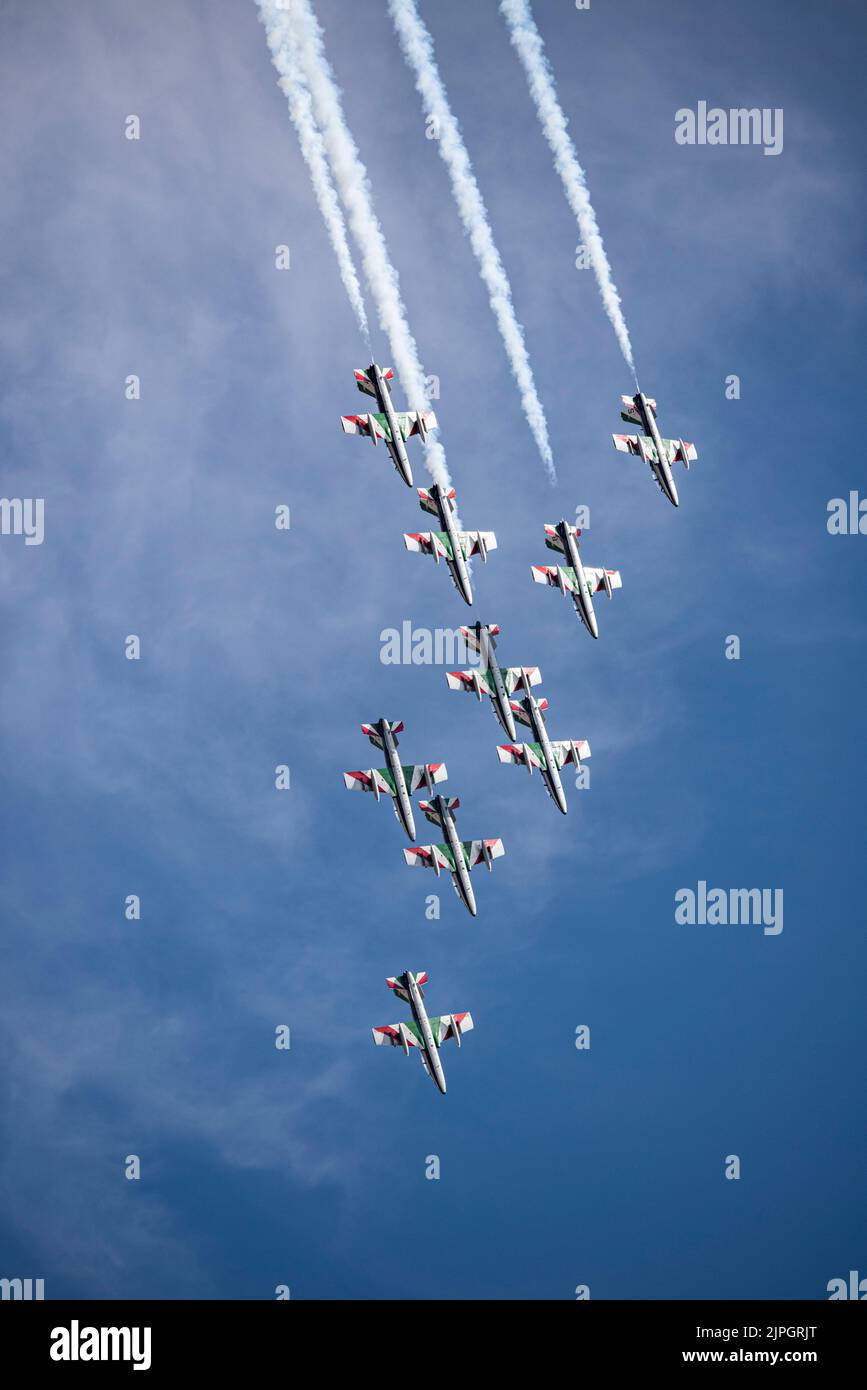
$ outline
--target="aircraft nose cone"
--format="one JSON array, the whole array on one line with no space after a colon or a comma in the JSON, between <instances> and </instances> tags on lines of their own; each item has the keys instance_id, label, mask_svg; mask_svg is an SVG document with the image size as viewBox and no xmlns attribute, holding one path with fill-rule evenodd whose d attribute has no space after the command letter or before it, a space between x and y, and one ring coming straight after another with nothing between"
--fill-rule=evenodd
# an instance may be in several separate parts
<instances>
[{"instance_id":1,"label":"aircraft nose cone","mask_svg":"<svg viewBox=\"0 0 867 1390\"><path fill-rule=\"evenodd\" d=\"M556 803L562 814L566 815L568 812L568 808L563 790L559 787L556 798Z\"/></svg>"},{"instance_id":2,"label":"aircraft nose cone","mask_svg":"<svg viewBox=\"0 0 867 1390\"><path fill-rule=\"evenodd\" d=\"M594 639L598 639L599 634L598 631L598 624L594 613L591 619L589 626L591 635Z\"/></svg>"}]
</instances>

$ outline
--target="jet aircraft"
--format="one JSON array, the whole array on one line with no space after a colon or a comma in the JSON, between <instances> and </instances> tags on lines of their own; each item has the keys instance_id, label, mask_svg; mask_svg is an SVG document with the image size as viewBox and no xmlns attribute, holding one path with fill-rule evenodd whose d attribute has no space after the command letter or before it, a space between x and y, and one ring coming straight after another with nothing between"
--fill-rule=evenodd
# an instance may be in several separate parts
<instances>
[{"instance_id":1,"label":"jet aircraft","mask_svg":"<svg viewBox=\"0 0 867 1390\"><path fill-rule=\"evenodd\" d=\"M676 508L680 504L671 469L673 463L680 461L689 469L689 463L697 458L695 446L682 440L661 439L656 420L656 401L639 391L634 397L623 395L621 417L624 421L641 425L645 433L641 436L620 434L612 435L617 450L638 455L648 463L661 490Z\"/></svg>"},{"instance_id":2,"label":"jet aircraft","mask_svg":"<svg viewBox=\"0 0 867 1390\"><path fill-rule=\"evenodd\" d=\"M567 567L531 566L531 574L535 582L559 588L563 594L571 593L576 612L591 636L598 639L598 625L591 594L604 590L611 600L613 589L623 587L619 571L584 566L580 558L578 540L582 531L562 519L556 526L545 524L546 544L550 549L559 550L567 557Z\"/></svg>"},{"instance_id":3,"label":"jet aircraft","mask_svg":"<svg viewBox=\"0 0 867 1390\"><path fill-rule=\"evenodd\" d=\"M378 802L384 793L392 797L396 817L409 839L415 839L416 833L411 801L412 794L423 786L431 795L435 784L445 780L448 774L444 763L432 763L421 765L402 765L397 752L397 734L404 732L404 722L391 723L383 717L374 724L362 724L361 729L374 746L385 752L387 764L386 768L374 768L343 773L346 789L372 792Z\"/></svg>"},{"instance_id":4,"label":"jet aircraft","mask_svg":"<svg viewBox=\"0 0 867 1390\"><path fill-rule=\"evenodd\" d=\"M477 623L459 628L461 636L468 647L480 653L483 664L480 668L446 673L447 684L451 690L463 690L474 694L480 703L485 695L490 697L492 707L506 734L514 741L517 737L510 697L515 693L541 683L541 674L538 667L499 667L492 658L500 626ZM524 685L525 680L529 681L529 686Z\"/></svg>"},{"instance_id":5,"label":"jet aircraft","mask_svg":"<svg viewBox=\"0 0 867 1390\"><path fill-rule=\"evenodd\" d=\"M388 978L387 983L397 997L409 1004L413 1017L410 1023L401 1022L371 1029L376 1045L400 1046L408 1057L410 1048L417 1048L425 1069L442 1094L446 1094L446 1082L438 1050L444 1042L453 1038L460 1048L462 1035L474 1028L471 1014L467 1012L429 1018L424 1005L422 987L429 980L425 971L415 975L407 970L402 976Z\"/></svg>"},{"instance_id":6,"label":"jet aircraft","mask_svg":"<svg viewBox=\"0 0 867 1390\"><path fill-rule=\"evenodd\" d=\"M582 760L590 757L590 747L587 740L553 741L549 739L543 713L548 707L547 699L538 700L529 694L519 702L512 701L513 714L524 724L531 728L534 738L534 742L497 746L498 759L503 763L523 763L531 776L534 768L540 769L545 787L553 802L565 816L568 810L560 773L562 767L572 762L577 768Z\"/></svg>"},{"instance_id":7,"label":"jet aircraft","mask_svg":"<svg viewBox=\"0 0 867 1390\"><path fill-rule=\"evenodd\" d=\"M471 870L482 861L491 873L494 860L505 853L502 841L498 839L463 841L459 839L453 815L460 805L459 798L446 798L439 794L431 800L419 803L428 820L442 828L445 835L445 843L424 845L405 849L404 854L407 865L433 868L439 878L443 870L451 874L456 893L473 917L478 914L470 876Z\"/></svg>"},{"instance_id":8,"label":"jet aircraft","mask_svg":"<svg viewBox=\"0 0 867 1390\"><path fill-rule=\"evenodd\" d=\"M409 487L413 486L413 477L406 448L406 440L417 433L425 442L429 431L438 427L434 411L396 412L392 404L390 383L394 375L391 368L382 369L373 362L366 371L355 370L357 389L376 398L378 411L374 413L342 416L341 422L344 433L366 435L375 446L380 438L384 441L395 468Z\"/></svg>"},{"instance_id":9,"label":"jet aircraft","mask_svg":"<svg viewBox=\"0 0 867 1390\"><path fill-rule=\"evenodd\" d=\"M407 550L433 555L437 565L442 558L446 563L456 588L467 604L472 606L473 598L467 560L477 555L486 562L488 552L498 547L494 532L458 532L455 522L454 489L446 489L435 483L428 489L418 489L420 507L438 517L442 530L403 535Z\"/></svg>"}]
</instances>

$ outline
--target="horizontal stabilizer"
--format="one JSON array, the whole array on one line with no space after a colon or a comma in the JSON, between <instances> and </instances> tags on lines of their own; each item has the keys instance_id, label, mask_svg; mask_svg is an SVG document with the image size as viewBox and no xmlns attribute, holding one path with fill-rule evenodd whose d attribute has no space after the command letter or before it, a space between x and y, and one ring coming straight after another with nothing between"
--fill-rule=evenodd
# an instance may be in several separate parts
<instances>
[{"instance_id":1,"label":"horizontal stabilizer","mask_svg":"<svg viewBox=\"0 0 867 1390\"><path fill-rule=\"evenodd\" d=\"M392 989L396 996L409 1003L411 996L407 987L406 976L404 975L399 977L388 977L386 981L390 989ZM428 977L426 972L421 972L414 975L415 982L421 993L421 987L427 983Z\"/></svg>"},{"instance_id":2,"label":"horizontal stabilizer","mask_svg":"<svg viewBox=\"0 0 867 1390\"><path fill-rule=\"evenodd\" d=\"M478 622L471 626L461 626L459 630L466 647L485 656L488 651L493 650L496 646L496 639L500 631L498 624L484 624Z\"/></svg>"},{"instance_id":3,"label":"horizontal stabilizer","mask_svg":"<svg viewBox=\"0 0 867 1390\"><path fill-rule=\"evenodd\" d=\"M622 395L621 400L622 404L621 417L625 422L643 424L642 415L633 397ZM654 398L644 397L655 418L657 414L657 404Z\"/></svg>"},{"instance_id":4,"label":"horizontal stabilizer","mask_svg":"<svg viewBox=\"0 0 867 1390\"><path fill-rule=\"evenodd\" d=\"M420 800L419 805L428 820L435 824L443 824L443 817L439 805L425 800ZM453 812L460 808L460 799L457 797L441 797L442 802L447 809Z\"/></svg>"},{"instance_id":5,"label":"horizontal stabilizer","mask_svg":"<svg viewBox=\"0 0 867 1390\"><path fill-rule=\"evenodd\" d=\"M565 548L563 540L557 526L549 524L545 524L546 542L546 547L565 553ZM582 533L580 528L567 524L567 529L577 541L580 537Z\"/></svg>"},{"instance_id":6,"label":"horizontal stabilizer","mask_svg":"<svg viewBox=\"0 0 867 1390\"><path fill-rule=\"evenodd\" d=\"M510 700L510 706L513 713L521 722L528 726L532 726L532 718L524 702ZM536 701L536 706L539 711L546 711L548 707L547 697L543 697Z\"/></svg>"},{"instance_id":7,"label":"horizontal stabilizer","mask_svg":"<svg viewBox=\"0 0 867 1390\"><path fill-rule=\"evenodd\" d=\"M418 491L420 507L434 515L439 515L439 511L436 499L432 494L430 490L423 488L419 488ZM447 490L444 489L441 495L453 504L456 496L454 487ZM434 422L432 427L436 427L436 419L434 415Z\"/></svg>"},{"instance_id":8,"label":"horizontal stabilizer","mask_svg":"<svg viewBox=\"0 0 867 1390\"><path fill-rule=\"evenodd\" d=\"M358 389L367 394L375 397L376 393L373 382L374 370L374 366L372 363L367 372L356 368L354 373ZM381 375L388 384L393 380L393 370L389 367L381 370Z\"/></svg>"}]
</instances>

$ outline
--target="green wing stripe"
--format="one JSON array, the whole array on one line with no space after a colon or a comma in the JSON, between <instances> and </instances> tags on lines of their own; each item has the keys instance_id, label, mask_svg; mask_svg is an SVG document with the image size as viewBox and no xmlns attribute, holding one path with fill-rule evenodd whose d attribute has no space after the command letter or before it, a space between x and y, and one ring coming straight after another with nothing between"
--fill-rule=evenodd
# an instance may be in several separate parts
<instances>
[{"instance_id":1,"label":"green wing stripe","mask_svg":"<svg viewBox=\"0 0 867 1390\"><path fill-rule=\"evenodd\" d=\"M456 865L453 853L449 845L442 842L436 846L446 860L452 872L456 870Z\"/></svg>"},{"instance_id":2,"label":"green wing stripe","mask_svg":"<svg viewBox=\"0 0 867 1390\"><path fill-rule=\"evenodd\" d=\"M450 539L447 533L438 531L431 534L436 535L441 542L449 559L454 559L454 554Z\"/></svg>"},{"instance_id":3,"label":"green wing stripe","mask_svg":"<svg viewBox=\"0 0 867 1390\"><path fill-rule=\"evenodd\" d=\"M392 442L392 436L387 417L384 413L371 413L371 418L375 420L380 426L384 434L385 438L388 442Z\"/></svg>"},{"instance_id":4,"label":"green wing stripe","mask_svg":"<svg viewBox=\"0 0 867 1390\"><path fill-rule=\"evenodd\" d=\"M544 770L548 770L547 763L541 744L534 742L530 742L527 746L532 749L538 758Z\"/></svg>"}]
</instances>

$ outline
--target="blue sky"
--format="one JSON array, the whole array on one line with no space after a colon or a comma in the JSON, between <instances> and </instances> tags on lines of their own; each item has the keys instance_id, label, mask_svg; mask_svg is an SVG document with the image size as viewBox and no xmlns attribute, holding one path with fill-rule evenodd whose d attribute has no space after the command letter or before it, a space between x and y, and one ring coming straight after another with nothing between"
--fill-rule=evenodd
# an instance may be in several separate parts
<instances>
[{"instance_id":1,"label":"blue sky","mask_svg":"<svg viewBox=\"0 0 867 1390\"><path fill-rule=\"evenodd\" d=\"M465 524L497 531L499 550L476 573L476 618L500 623L502 661L541 666L552 734L591 741L591 782L561 819L536 782L497 762L492 714L447 691L442 669L380 662L384 628L457 626L468 614L443 573L401 545L423 517L381 453L340 433L338 415L363 408L351 375L366 362L253 6L52 4L4 9L0 128L5 311L0 322L0 408L6 497L45 497L45 544L0 537L4 759L0 1275L45 1278L47 1296L270 1298L281 1283L297 1298L571 1298L582 1283L598 1298L823 1298L828 1280L864 1265L863 992L864 538L828 536L827 501L865 486L854 440L864 329L862 92L849 56L865 39L856 5L765 4L535 6L620 292L644 390L657 397L664 430L698 444L677 513L609 439L629 377L589 272L573 268L578 238L495 4L422 3L509 276L547 416L560 483L551 490L525 424L480 280L383 5L316 4L426 369L442 381L436 409ZM443 883L441 920L425 920L428 876L405 870L391 811L345 793L340 772L375 761L357 725L382 716L404 720L407 761L446 760L466 836L502 836L508 853L477 885L475 923ZM415 1060L373 1049L369 1029L398 1017L384 977L426 968L433 1012L472 1009L476 1031L444 1056L450 1091L441 1099ZM624 575L592 644L561 597L530 584L529 565L546 562L542 525L590 506L584 557ZM698 103L784 108L785 149L682 147L674 142L675 111ZM698 884L784 889L784 930L676 925L674 893ZM292 506L291 532L272 526L278 504ZM129 893L141 894L141 922L123 918ZM291 271L273 269L277 244L291 246ZM291 766L291 792L273 788L278 763ZM123 658L128 633L141 636L141 661ZM127 374L141 376L141 400L123 398ZM274 1050L278 1024L291 1026L291 1051ZM723 1178L727 1154L741 1157L740 1181ZM577 1025L591 1026L590 1052L575 1051ZM128 114L141 117L141 140L123 139ZM728 634L741 637L741 660L723 658ZM135 1153L143 1178L124 1179L124 1156Z\"/></svg>"}]
</instances>

